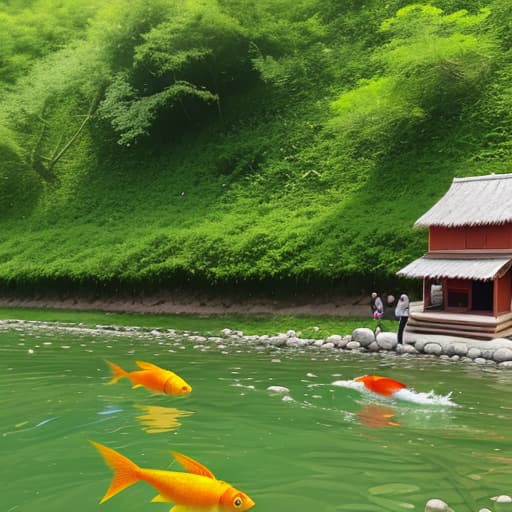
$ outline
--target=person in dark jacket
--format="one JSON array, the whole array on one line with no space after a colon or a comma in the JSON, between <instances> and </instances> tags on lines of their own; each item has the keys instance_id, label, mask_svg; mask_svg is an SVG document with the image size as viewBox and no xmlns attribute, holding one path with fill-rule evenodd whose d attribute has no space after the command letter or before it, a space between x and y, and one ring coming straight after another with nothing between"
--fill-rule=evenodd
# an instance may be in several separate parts
<instances>
[{"instance_id":1,"label":"person in dark jacket","mask_svg":"<svg viewBox=\"0 0 512 512\"><path fill-rule=\"evenodd\" d=\"M402 293L399 298L397 305L395 309L395 315L399 321L399 324L397 336L397 340L398 344L403 344L403 333L405 329L409 316L409 298L406 293Z\"/></svg>"}]
</instances>

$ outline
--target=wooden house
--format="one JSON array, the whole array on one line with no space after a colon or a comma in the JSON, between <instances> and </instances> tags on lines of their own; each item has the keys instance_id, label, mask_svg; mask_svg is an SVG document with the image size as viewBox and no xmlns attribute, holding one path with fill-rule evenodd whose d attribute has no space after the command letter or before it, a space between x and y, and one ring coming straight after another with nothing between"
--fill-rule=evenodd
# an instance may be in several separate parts
<instances>
[{"instance_id":1,"label":"wooden house","mask_svg":"<svg viewBox=\"0 0 512 512\"><path fill-rule=\"evenodd\" d=\"M411 307L407 331L414 332L451 335L487 339L512 335L512 174L503 174L464 178L455 178L446 194L428 211L416 221L415 227L428 227L428 252L399 271L400 276L423 279L423 301L421 306Z\"/></svg>"}]
</instances>

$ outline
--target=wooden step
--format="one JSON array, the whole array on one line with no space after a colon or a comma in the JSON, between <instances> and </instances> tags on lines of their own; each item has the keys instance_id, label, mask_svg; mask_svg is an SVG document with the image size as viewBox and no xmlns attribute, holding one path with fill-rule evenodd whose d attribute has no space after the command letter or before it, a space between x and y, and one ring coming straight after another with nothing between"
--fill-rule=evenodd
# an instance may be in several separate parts
<instances>
[{"instance_id":1,"label":"wooden step","mask_svg":"<svg viewBox=\"0 0 512 512\"><path fill-rule=\"evenodd\" d=\"M510 321L494 326L486 325L488 326L458 323L428 322L423 322L416 319L410 319L407 324L406 331L413 332L426 333L457 336L482 339L491 339L501 337L506 337L512 335L512 324Z\"/></svg>"}]
</instances>

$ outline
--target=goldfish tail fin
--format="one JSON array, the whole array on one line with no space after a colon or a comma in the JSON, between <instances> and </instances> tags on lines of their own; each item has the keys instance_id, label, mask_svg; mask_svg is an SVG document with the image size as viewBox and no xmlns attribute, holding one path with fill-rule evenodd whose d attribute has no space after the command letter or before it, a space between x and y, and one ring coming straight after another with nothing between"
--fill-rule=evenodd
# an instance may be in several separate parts
<instances>
[{"instance_id":1,"label":"goldfish tail fin","mask_svg":"<svg viewBox=\"0 0 512 512\"><path fill-rule=\"evenodd\" d=\"M107 360L104 361L110 366L110 367L113 373L113 376L109 384L114 384L119 380L124 377L128 377L128 372L127 372L118 365Z\"/></svg>"},{"instance_id":2,"label":"goldfish tail fin","mask_svg":"<svg viewBox=\"0 0 512 512\"><path fill-rule=\"evenodd\" d=\"M130 460L116 451L102 444L90 440L90 442L100 453L103 457L106 464L113 470L114 474L113 479L110 486L101 500L100 504L108 500L118 493L141 479L140 472L140 468Z\"/></svg>"}]
</instances>

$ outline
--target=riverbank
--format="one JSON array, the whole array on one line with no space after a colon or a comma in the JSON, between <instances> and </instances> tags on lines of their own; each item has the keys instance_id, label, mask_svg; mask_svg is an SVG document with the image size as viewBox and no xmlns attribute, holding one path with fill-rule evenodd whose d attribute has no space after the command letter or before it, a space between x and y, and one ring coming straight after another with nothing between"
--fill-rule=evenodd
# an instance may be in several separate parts
<instances>
[{"instance_id":1,"label":"riverbank","mask_svg":"<svg viewBox=\"0 0 512 512\"><path fill-rule=\"evenodd\" d=\"M230 296L214 297L204 294L175 293L154 295L142 297L128 297L92 298L74 296L58 298L47 296L24 298L4 296L0 296L0 307L25 308L43 308L73 310L88 310L123 313L186 314L214 315L225 314L255 314L288 315L332 316L351 317L365 317L370 315L369 299L366 295L352 296L338 296L322 297L307 295L290 298L273 298L238 296Z\"/></svg>"},{"instance_id":2,"label":"riverbank","mask_svg":"<svg viewBox=\"0 0 512 512\"><path fill-rule=\"evenodd\" d=\"M433 357L458 362L480 365L493 365L505 369L512 369L512 340L505 338L490 340L480 340L449 336L404 332L404 344L397 344L396 321L380 321L356 319L349 320L333 317L308 317L264 316L250 315L238 317L234 315L203 316L113 314L92 312L88 313L57 310L0 309L0 329L25 328L59 329L99 334L107 331L115 335L133 335L161 339L183 338L206 348L221 348L233 344L243 346L251 345L263 350L267 348L276 350L287 349L306 351L369 353L389 353L401 356Z\"/></svg>"}]
</instances>

